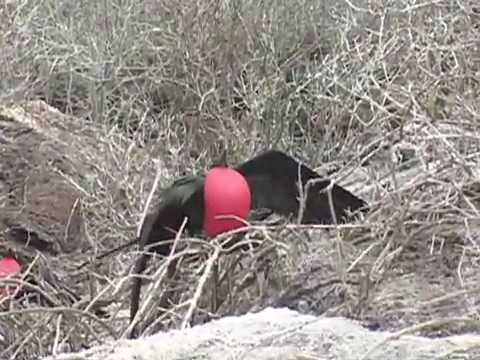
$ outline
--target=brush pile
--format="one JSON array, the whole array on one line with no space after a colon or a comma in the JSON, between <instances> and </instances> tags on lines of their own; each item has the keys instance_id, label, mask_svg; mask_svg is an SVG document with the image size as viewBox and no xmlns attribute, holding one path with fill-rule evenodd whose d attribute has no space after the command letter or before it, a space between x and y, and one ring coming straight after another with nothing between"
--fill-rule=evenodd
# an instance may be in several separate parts
<instances>
[{"instance_id":1,"label":"brush pile","mask_svg":"<svg viewBox=\"0 0 480 360\"><path fill-rule=\"evenodd\" d=\"M135 1L117 2L35 1L7 1L0 10L0 157L0 255L16 254L26 265L20 294L14 299L0 300L0 359L26 359L85 348L124 336L127 330L131 267L137 254L135 245L97 260L98 255L132 241L157 173L161 189L183 174L203 172L216 155L216 140L228 143L232 164L267 147L278 148L306 162L370 203L372 210L356 223L340 226L298 226L293 219L267 219L267 223L255 224L244 241L262 242L255 250L226 253L217 245L182 235L179 240L188 244L177 256L181 257L172 281L164 281L165 261L151 261L146 276L141 306L144 334L201 323L211 319L260 310L268 306L286 306L304 313L353 318L372 329L397 330L427 322L417 333L433 336L479 331L480 300L480 49L480 8L476 1L333 1L219 2Z\"/></svg>"}]
</instances>

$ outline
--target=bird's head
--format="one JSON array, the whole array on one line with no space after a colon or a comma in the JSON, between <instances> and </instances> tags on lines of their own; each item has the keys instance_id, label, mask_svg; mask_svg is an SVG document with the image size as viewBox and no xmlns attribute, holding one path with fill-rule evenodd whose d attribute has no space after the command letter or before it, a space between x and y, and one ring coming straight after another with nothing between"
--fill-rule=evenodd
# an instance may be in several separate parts
<instances>
[{"instance_id":1,"label":"bird's head","mask_svg":"<svg viewBox=\"0 0 480 360\"><path fill-rule=\"evenodd\" d=\"M205 178L204 189L204 200L205 208L204 231L207 237L213 237L225 232L242 227L249 214L251 207L251 193L249 185L245 178L237 171L224 165L220 165L213 168L208 172Z\"/></svg>"}]
</instances>

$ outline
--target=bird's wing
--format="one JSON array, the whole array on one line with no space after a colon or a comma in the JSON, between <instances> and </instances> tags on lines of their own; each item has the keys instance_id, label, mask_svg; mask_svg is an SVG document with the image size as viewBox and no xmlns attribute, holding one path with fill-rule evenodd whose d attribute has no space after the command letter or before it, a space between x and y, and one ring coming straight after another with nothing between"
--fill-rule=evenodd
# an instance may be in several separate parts
<instances>
[{"instance_id":1,"label":"bird's wing","mask_svg":"<svg viewBox=\"0 0 480 360\"><path fill-rule=\"evenodd\" d=\"M148 245L152 245L151 251L164 255L168 255L171 248L171 243L166 241L174 238L176 233L181 227L185 217L188 217L187 227L190 232L197 232L202 229L203 213L203 186L204 178L200 176L189 176L178 180L165 190L158 205L155 210L147 215L141 230L139 242L141 252ZM147 267L149 255L145 252L142 252L136 261L132 272L133 280L130 304L130 320L132 322L138 310L141 285L141 279L139 276ZM135 329L134 327L128 337L135 337Z\"/></svg>"},{"instance_id":2,"label":"bird's wing","mask_svg":"<svg viewBox=\"0 0 480 360\"><path fill-rule=\"evenodd\" d=\"M140 246L142 247L165 240L174 238L176 233L182 224L186 216L188 219L187 228L191 231L196 232L202 227L203 217L203 189L204 177L200 176L189 176L181 178L175 182L163 192L161 199L155 210L147 215L140 234ZM163 255L167 255L170 247L160 244L151 248L156 252Z\"/></svg>"},{"instance_id":3,"label":"bird's wing","mask_svg":"<svg viewBox=\"0 0 480 360\"><path fill-rule=\"evenodd\" d=\"M268 208L284 216L298 215L300 202L299 182L299 178L304 189L309 180L317 180L315 184L309 187L307 199L301 223L314 223L329 224L334 223L326 189L330 183L329 179L324 179L317 173L308 167L282 152L274 150L269 150L235 167L247 180L251 187L253 208ZM340 186L334 185L331 190L332 200L337 222L341 223L347 220L347 210L354 212L362 208L366 210L367 203Z\"/></svg>"}]
</instances>

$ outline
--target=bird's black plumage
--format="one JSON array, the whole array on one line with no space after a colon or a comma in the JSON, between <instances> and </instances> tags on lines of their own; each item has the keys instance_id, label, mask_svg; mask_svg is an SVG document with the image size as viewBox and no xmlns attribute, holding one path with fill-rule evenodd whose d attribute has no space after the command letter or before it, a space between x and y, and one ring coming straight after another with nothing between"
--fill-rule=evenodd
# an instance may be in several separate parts
<instances>
[{"instance_id":1,"label":"bird's black plumage","mask_svg":"<svg viewBox=\"0 0 480 360\"><path fill-rule=\"evenodd\" d=\"M323 179L316 172L282 152L274 150L269 150L258 155L234 168L245 177L249 185L252 196L252 209L267 208L276 213L287 216L298 216L299 206L299 179L303 188L311 180L316 180L315 184L309 187L301 222L305 224L334 224L327 193L325 190L330 183L329 179ZM159 204L154 212L147 216L140 237L140 250L147 245L174 238L176 232L181 226L185 217L189 218L186 227L190 233L197 234L201 233L203 227L204 211L204 201L203 194L204 176L189 176L178 180L166 189ZM337 185L333 185L331 192L337 223L343 223L348 220L347 211L367 210L367 204L363 201L345 189ZM138 276L134 278L131 297L130 319L132 322L138 310L141 280ZM137 261L133 271L134 275L141 274L145 270L147 263L147 254L142 254ZM168 255L171 245L165 243L151 247L153 251L163 255Z\"/></svg>"},{"instance_id":2,"label":"bird's black plumage","mask_svg":"<svg viewBox=\"0 0 480 360\"><path fill-rule=\"evenodd\" d=\"M301 182L304 189L309 180L316 180L309 188L306 205L301 222L305 224L311 223L318 224L330 224L334 223L330 208L327 191L323 191L330 185L330 180L324 179L316 172L280 151L271 150L257 156L235 168L247 179L251 189L253 208L268 208L277 213L286 216L297 215L299 210L299 190L298 183ZM355 211L362 208L366 209L366 203L342 187L334 184L332 190L332 197L336 218L339 223L343 223L347 220L347 211Z\"/></svg>"}]
</instances>

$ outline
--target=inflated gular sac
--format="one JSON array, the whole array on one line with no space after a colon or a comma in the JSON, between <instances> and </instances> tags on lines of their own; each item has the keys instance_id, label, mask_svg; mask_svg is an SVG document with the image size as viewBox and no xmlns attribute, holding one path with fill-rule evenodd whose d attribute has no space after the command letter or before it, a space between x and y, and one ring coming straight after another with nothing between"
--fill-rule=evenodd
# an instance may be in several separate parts
<instances>
[{"instance_id":1,"label":"inflated gular sac","mask_svg":"<svg viewBox=\"0 0 480 360\"><path fill-rule=\"evenodd\" d=\"M247 219L251 209L251 194L249 185L244 177L237 171L231 168L225 167L217 167L210 170L205 178L204 189L205 216L204 223L204 232L207 237L214 237L222 233L236 229L245 226L245 220Z\"/></svg>"},{"instance_id":2,"label":"inflated gular sac","mask_svg":"<svg viewBox=\"0 0 480 360\"><path fill-rule=\"evenodd\" d=\"M5 279L11 279L20 276L22 269L21 265L15 258L11 257L6 257L0 260L0 280ZM5 297L7 297L15 293L20 289L20 285L8 285L0 287L0 301Z\"/></svg>"}]
</instances>

